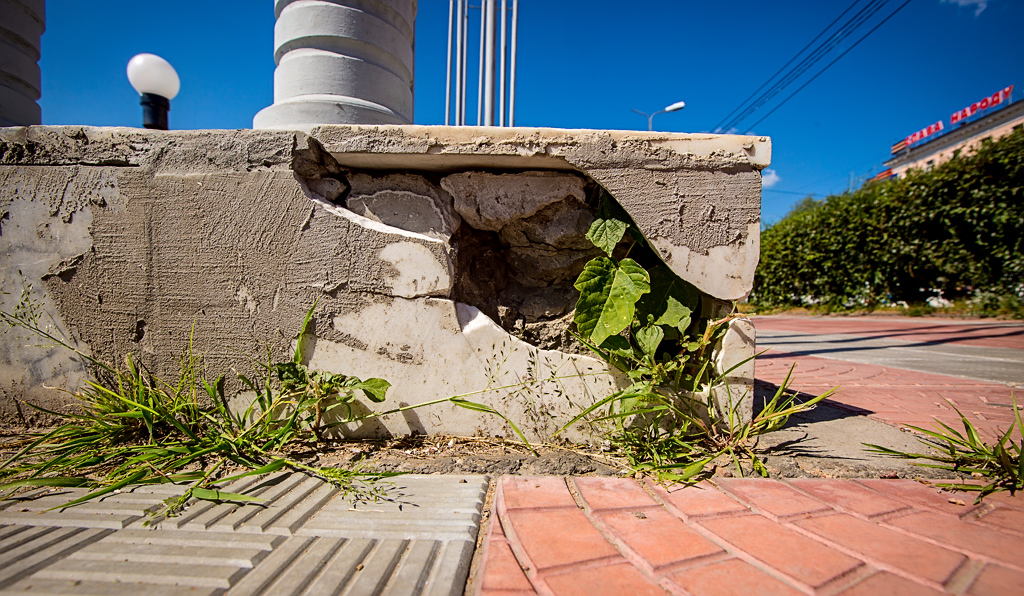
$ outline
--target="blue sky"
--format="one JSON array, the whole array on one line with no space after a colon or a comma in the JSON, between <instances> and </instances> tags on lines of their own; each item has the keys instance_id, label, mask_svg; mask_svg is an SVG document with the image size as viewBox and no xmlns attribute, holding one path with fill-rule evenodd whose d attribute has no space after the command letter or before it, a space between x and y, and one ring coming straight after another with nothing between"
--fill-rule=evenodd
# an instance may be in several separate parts
<instances>
[{"instance_id":1,"label":"blue sky","mask_svg":"<svg viewBox=\"0 0 1024 596\"><path fill-rule=\"evenodd\" d=\"M644 129L647 121L630 109L651 112L683 99L686 109L654 118L657 131L708 132L850 5L853 0L713 3L684 1L520 0L519 62L516 125L571 128ZM835 194L878 170L894 142L978 100L1014 83L1015 98L1024 98L1024 41L1019 32L1024 19L1024 3L1019 0L913 0L816 80L752 130L773 139L772 185L763 194L763 218L775 222L802 196ZM154 52L169 60L179 72L183 89L172 105L171 128L251 128L253 114L272 102L274 17L271 0L238 0L151 2L112 0L47 0L47 30L42 40L43 124L139 125L138 98L125 77L126 61L139 52ZM444 91L448 1L420 0L416 28L416 124L441 124L444 120ZM905 1L889 0L877 15L788 89L738 126L743 131ZM468 88L477 89L472 75Z\"/></svg>"}]
</instances>

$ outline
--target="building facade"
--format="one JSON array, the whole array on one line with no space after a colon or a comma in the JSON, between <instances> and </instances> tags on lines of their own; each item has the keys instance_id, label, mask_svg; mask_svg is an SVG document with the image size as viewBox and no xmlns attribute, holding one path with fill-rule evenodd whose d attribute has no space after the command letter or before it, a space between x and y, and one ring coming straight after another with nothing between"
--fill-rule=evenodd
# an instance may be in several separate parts
<instances>
[{"instance_id":1,"label":"building facade","mask_svg":"<svg viewBox=\"0 0 1024 596\"><path fill-rule=\"evenodd\" d=\"M965 152L969 152L981 144L995 140L1024 126L1024 101L1013 102L1011 96L1013 85L952 114L947 121L939 121L893 145L891 158L885 162L886 169L873 179L883 179L897 176L904 177L911 168L928 169L951 159Z\"/></svg>"}]
</instances>

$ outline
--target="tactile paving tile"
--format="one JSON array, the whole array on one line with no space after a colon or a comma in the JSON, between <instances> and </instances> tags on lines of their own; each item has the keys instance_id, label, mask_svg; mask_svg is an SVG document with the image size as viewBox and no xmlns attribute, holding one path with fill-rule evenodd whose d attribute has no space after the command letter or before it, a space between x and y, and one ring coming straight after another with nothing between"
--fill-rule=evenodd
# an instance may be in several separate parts
<instances>
[{"instance_id":1,"label":"tactile paving tile","mask_svg":"<svg viewBox=\"0 0 1024 596\"><path fill-rule=\"evenodd\" d=\"M442 476L410 475L397 478L395 487L387 493L388 500L372 501L357 501L350 498L334 499L312 517L296 534L302 535L342 537L363 537L409 539L475 540L487 484L486 477L465 477L466 482L453 484L452 477Z\"/></svg>"},{"instance_id":2,"label":"tactile paving tile","mask_svg":"<svg viewBox=\"0 0 1024 596\"><path fill-rule=\"evenodd\" d=\"M22 498L11 500L10 505L0 510L0 524L120 529L147 516L161 506L164 499L171 495L167 487L142 486L132 489L109 494L99 499L63 510L59 507L89 493L84 489L57 489L50 491L36 491L33 498Z\"/></svg>"},{"instance_id":3,"label":"tactile paving tile","mask_svg":"<svg viewBox=\"0 0 1024 596\"><path fill-rule=\"evenodd\" d=\"M0 526L0 594L138 595L198 595L401 594L460 595L467 577L487 485L485 476L399 476L377 486L383 498L371 501L341 496L341 490L303 474L279 473L265 477L241 479L221 489L259 496L264 502L244 505L191 501L179 517L153 518L148 514L183 489L172 486L137 487L82 506L46 512L86 493L80 490L36 491L35 498L5 503L0 509L0 521L12 520L19 525Z\"/></svg>"}]
</instances>

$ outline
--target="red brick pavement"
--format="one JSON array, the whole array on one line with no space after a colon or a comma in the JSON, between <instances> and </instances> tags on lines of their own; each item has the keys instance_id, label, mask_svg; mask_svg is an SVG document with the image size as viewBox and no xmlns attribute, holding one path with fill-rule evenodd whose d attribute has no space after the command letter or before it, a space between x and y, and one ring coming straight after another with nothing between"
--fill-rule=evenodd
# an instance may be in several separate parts
<instances>
[{"instance_id":1,"label":"red brick pavement","mask_svg":"<svg viewBox=\"0 0 1024 596\"><path fill-rule=\"evenodd\" d=\"M819 334L845 334L884 339L891 339L919 343L949 343L984 347L1024 349L1024 323L993 321L960 322L943 319L900 317L800 317L771 315L752 317L757 329L768 331L788 331Z\"/></svg>"},{"instance_id":2,"label":"red brick pavement","mask_svg":"<svg viewBox=\"0 0 1024 596\"><path fill-rule=\"evenodd\" d=\"M840 391L830 400L836 405L886 423L932 428L936 418L958 430L963 428L958 416L946 400L952 402L979 430L990 437L1008 428L1013 420L1012 399L1015 394L1011 387L1001 384L810 356L800 356L774 351L757 358L754 372L758 379L777 385L782 383L790 369L794 365L790 388L816 396L838 385ZM1017 389L1016 396L1020 405L1024 407L1024 390Z\"/></svg>"},{"instance_id":3,"label":"red brick pavement","mask_svg":"<svg viewBox=\"0 0 1024 596\"><path fill-rule=\"evenodd\" d=\"M472 586L479 596L524 595L683 594L693 596L791 594L869 595L890 594L1024 594L1024 496L994 495L975 507L967 495L942 492L911 480L725 479L695 487L666 489L653 483L619 478L539 478L506 476L499 479L493 513L486 529L481 566Z\"/></svg>"}]
</instances>

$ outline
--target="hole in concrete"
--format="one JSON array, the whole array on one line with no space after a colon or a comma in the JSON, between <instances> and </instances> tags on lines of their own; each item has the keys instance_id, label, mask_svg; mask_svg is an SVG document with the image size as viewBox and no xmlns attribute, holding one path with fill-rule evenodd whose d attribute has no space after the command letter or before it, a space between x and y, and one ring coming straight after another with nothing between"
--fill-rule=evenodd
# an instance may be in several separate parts
<instances>
[{"instance_id":1,"label":"hole in concrete","mask_svg":"<svg viewBox=\"0 0 1024 596\"><path fill-rule=\"evenodd\" d=\"M572 285L588 260L601 252L591 245L589 249L579 248L561 248L532 240L521 234L516 238L507 231L511 225L498 232L476 229L464 223L450 239L455 255L455 276L452 297L456 301L475 306L510 333L537 347L583 354L586 349L571 335L572 315L579 293ZM576 204L583 232L577 235L585 241L586 230L593 218L592 209L584 204ZM545 218L543 211L534 217Z\"/></svg>"},{"instance_id":2,"label":"hole in concrete","mask_svg":"<svg viewBox=\"0 0 1024 596\"><path fill-rule=\"evenodd\" d=\"M308 150L298 151L292 167L313 194L357 214L392 227L447 240L455 272L451 300L474 306L509 333L537 347L575 353L590 353L574 336L573 312L580 293L572 285L589 260L602 254L585 236L595 217L603 188L580 173L559 171L473 170L454 172L364 171L346 169L315 143ZM661 262L650 250L637 244L628 255L647 268ZM633 242L627 237L616 250L617 259L625 256Z\"/></svg>"},{"instance_id":3,"label":"hole in concrete","mask_svg":"<svg viewBox=\"0 0 1024 596\"><path fill-rule=\"evenodd\" d=\"M143 320L138 320L136 323L133 341L136 343L140 343L143 339L145 335L146 327L146 322Z\"/></svg>"}]
</instances>

